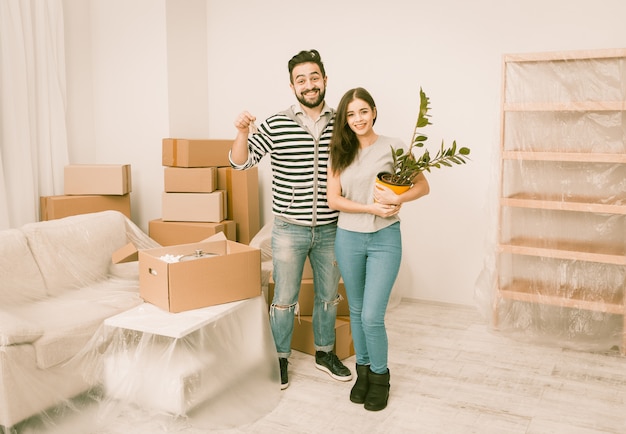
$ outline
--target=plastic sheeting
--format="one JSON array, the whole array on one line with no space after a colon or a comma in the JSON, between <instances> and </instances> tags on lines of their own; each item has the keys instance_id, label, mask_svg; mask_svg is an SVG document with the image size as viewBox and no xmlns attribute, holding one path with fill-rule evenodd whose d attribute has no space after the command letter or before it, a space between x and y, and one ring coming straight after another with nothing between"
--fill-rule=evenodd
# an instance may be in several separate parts
<instances>
[{"instance_id":1,"label":"plastic sheeting","mask_svg":"<svg viewBox=\"0 0 626 434\"><path fill-rule=\"evenodd\" d=\"M108 319L90 354L93 361L90 365L99 368L95 373L97 378L102 378L104 398L100 402L99 416L104 426L117 418L125 419L128 410L139 406L149 420L163 414L171 414L170 424L180 426L182 416L187 427L198 429L214 429L232 427L251 422L273 410L280 397L280 381L277 356L268 321L267 306L262 296L254 298L175 314L166 312L148 303Z\"/></svg>"},{"instance_id":2,"label":"plastic sheeting","mask_svg":"<svg viewBox=\"0 0 626 434\"><path fill-rule=\"evenodd\" d=\"M493 204L494 216L493 256L488 258L476 286L476 300L496 331L508 336L562 347L596 351L624 350L626 265L626 113L623 108L626 100L626 63L623 56L591 59L549 60L546 56L530 61L520 56L505 58L505 83L502 157L499 200Z\"/></svg>"},{"instance_id":3,"label":"plastic sheeting","mask_svg":"<svg viewBox=\"0 0 626 434\"><path fill-rule=\"evenodd\" d=\"M108 211L25 225L21 228L0 231L0 427L9 427L31 416L50 409L89 389L92 385L78 374L83 367L72 360L79 350L87 344L104 319L141 303L139 295L136 264L112 265L110 254L131 240L141 247L150 247L156 244L120 212Z\"/></svg>"},{"instance_id":4,"label":"plastic sheeting","mask_svg":"<svg viewBox=\"0 0 626 434\"><path fill-rule=\"evenodd\" d=\"M161 247L119 212L107 211L24 225L21 229L0 230L0 433L59 433L132 432L134 423L153 424L154 432L193 428L203 431L217 427L230 427L253 420L271 410L280 396L278 363L267 317L267 305L261 297L221 306L212 311L203 311L200 319L191 311L173 315L146 303L139 297L138 263L111 264L111 254L131 241L140 249ZM149 325L146 330L104 325L111 318L134 312L135 322ZM158 328L147 319L148 312L157 317ZM179 336L171 335L178 326Z\"/></svg>"}]
</instances>

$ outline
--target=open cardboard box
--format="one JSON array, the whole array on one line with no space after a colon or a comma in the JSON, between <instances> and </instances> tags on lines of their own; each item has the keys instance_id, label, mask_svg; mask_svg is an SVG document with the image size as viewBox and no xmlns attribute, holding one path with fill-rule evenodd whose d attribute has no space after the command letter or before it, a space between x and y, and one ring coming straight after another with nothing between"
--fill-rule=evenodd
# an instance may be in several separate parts
<instances>
[{"instance_id":1,"label":"open cardboard box","mask_svg":"<svg viewBox=\"0 0 626 434\"><path fill-rule=\"evenodd\" d=\"M225 239L223 233L219 233L221 239L142 250L133 249L131 245L127 245L113 254L113 261L117 263L132 260L136 252L139 263L139 275L140 295L144 300L170 312L180 312L254 297L261 294L261 253L260 249ZM166 256L191 255L190 260L179 262L168 262L162 258ZM193 257L196 251L201 251L209 256Z\"/></svg>"}]
</instances>

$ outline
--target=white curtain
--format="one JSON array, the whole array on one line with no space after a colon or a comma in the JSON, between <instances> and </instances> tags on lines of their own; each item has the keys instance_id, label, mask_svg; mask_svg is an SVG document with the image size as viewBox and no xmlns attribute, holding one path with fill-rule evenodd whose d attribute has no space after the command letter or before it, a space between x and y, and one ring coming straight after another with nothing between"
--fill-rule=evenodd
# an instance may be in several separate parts
<instances>
[{"instance_id":1,"label":"white curtain","mask_svg":"<svg viewBox=\"0 0 626 434\"><path fill-rule=\"evenodd\" d=\"M39 219L39 197L63 193L63 168L69 161L67 145L66 122L66 91L63 12L62 0L0 0L0 229L16 227Z\"/></svg>"}]
</instances>

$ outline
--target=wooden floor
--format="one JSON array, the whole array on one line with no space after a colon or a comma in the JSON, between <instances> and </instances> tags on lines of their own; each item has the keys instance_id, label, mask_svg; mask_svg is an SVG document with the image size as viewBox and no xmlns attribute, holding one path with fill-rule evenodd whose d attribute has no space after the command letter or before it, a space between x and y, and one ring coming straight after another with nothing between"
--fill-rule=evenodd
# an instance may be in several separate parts
<instances>
[{"instance_id":1,"label":"wooden floor","mask_svg":"<svg viewBox=\"0 0 626 434\"><path fill-rule=\"evenodd\" d=\"M225 432L239 433L243 432L312 433L332 432L355 433L524 433L626 433L626 359L616 354L593 354L525 344L489 332L481 316L474 308L439 304L404 301L388 313L387 320L390 347L389 356L391 379L391 391L388 408L380 412L369 412L348 400L350 385L338 383L314 368L312 357L299 353L294 355L290 366L291 384L274 411L254 424ZM345 361L354 370L354 356Z\"/></svg>"},{"instance_id":2,"label":"wooden floor","mask_svg":"<svg viewBox=\"0 0 626 434\"><path fill-rule=\"evenodd\" d=\"M290 359L290 387L283 391L277 407L259 420L234 428L209 431L223 433L496 433L565 433L569 434L626 433L626 359L616 352L603 354L574 351L519 342L490 332L479 313L472 307L410 301L404 300L387 314L390 351L391 392L388 408L379 412L367 412L362 405L350 403L348 396L352 383L337 382L314 367L312 356L295 351ZM175 429L162 423L143 427L135 421L126 423L119 420L101 434L175 433L194 434L209 432L178 422ZM343 361L354 371L354 356Z\"/></svg>"}]
</instances>

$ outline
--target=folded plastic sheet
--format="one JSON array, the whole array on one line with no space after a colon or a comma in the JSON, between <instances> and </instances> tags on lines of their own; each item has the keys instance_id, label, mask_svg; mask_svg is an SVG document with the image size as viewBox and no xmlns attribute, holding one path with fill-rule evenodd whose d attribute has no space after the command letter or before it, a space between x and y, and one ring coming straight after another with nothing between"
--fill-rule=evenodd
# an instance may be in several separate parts
<instances>
[{"instance_id":1,"label":"folded plastic sheet","mask_svg":"<svg viewBox=\"0 0 626 434\"><path fill-rule=\"evenodd\" d=\"M138 262L111 264L111 254L129 242L141 249L161 247L119 212L107 211L30 224L0 232L0 433L54 433L133 432L133 423L144 422L160 425L151 432L184 426L214 426L244 423L247 418L258 417L274 403L279 395L278 366L266 316L267 308L257 302L217 319L183 338L174 340L159 335L105 328L104 320L142 305L143 301L139 296ZM206 392L193 394L193 399L179 398L179 407L150 405L110 385L145 385L147 381L166 396L144 391L161 403L173 402L169 391L199 388ZM105 376L107 366L114 366L116 377ZM214 357L220 364L211 369L210 357ZM178 379L165 376L170 367ZM139 346L131 352L131 344L137 342ZM244 410L234 419L233 411ZM260 372L266 367L277 372ZM228 363L233 370L226 370L224 363Z\"/></svg>"},{"instance_id":2,"label":"folded plastic sheet","mask_svg":"<svg viewBox=\"0 0 626 434\"><path fill-rule=\"evenodd\" d=\"M626 65L623 59L610 58L578 61L508 62L506 66L503 149L493 167L501 167L490 207L494 231L488 238L490 254L476 285L475 299L494 330L504 335L548 345L592 351L624 350L626 255L626 164L610 155L626 155L626 117L625 111L611 108L626 100ZM588 105L576 110L566 110L575 102L598 102L597 106ZM516 109L516 104L527 108Z\"/></svg>"}]
</instances>

